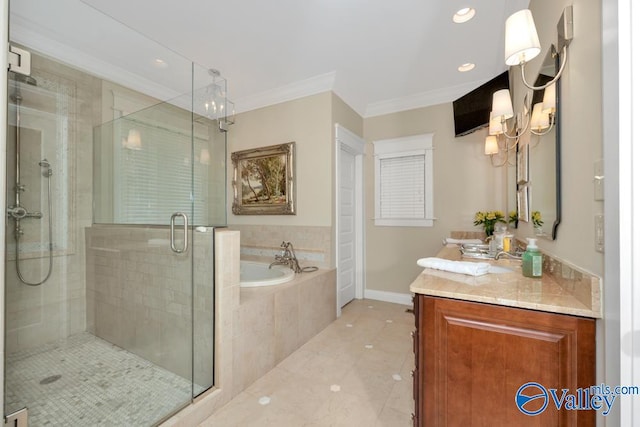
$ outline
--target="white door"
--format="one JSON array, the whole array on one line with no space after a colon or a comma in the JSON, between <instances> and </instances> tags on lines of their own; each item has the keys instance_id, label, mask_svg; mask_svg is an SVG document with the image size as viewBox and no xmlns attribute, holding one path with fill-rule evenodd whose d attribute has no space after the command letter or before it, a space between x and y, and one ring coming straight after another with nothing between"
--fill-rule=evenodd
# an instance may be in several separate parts
<instances>
[{"instance_id":1,"label":"white door","mask_svg":"<svg viewBox=\"0 0 640 427\"><path fill-rule=\"evenodd\" d=\"M338 253L338 273L339 307L342 307L355 298L356 290L356 267L355 262L356 258L355 249L356 251L355 233L356 221L355 217L356 209L356 191L355 184L356 156L341 146L339 165L339 193L338 244L339 248Z\"/></svg>"},{"instance_id":2,"label":"white door","mask_svg":"<svg viewBox=\"0 0 640 427\"><path fill-rule=\"evenodd\" d=\"M365 147L365 143L363 139L337 123L335 129L336 176L335 201L336 235L335 233L336 251L335 263L337 270L337 316L341 316L341 308L355 298L360 299L364 298L365 279L364 274L364 227L363 170Z\"/></svg>"}]
</instances>

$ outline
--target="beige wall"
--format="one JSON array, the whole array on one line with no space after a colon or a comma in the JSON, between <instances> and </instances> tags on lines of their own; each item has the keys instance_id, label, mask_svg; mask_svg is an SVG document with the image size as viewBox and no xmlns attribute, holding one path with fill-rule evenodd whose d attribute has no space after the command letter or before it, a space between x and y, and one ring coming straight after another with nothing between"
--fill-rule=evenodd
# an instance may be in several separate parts
<instances>
[{"instance_id":1,"label":"beige wall","mask_svg":"<svg viewBox=\"0 0 640 427\"><path fill-rule=\"evenodd\" d=\"M332 189L333 185L332 170L331 127L331 92L319 94L239 114L228 135L228 182L231 183L233 169L230 154L236 151L285 143L296 141L295 164L295 175L297 190L296 215L236 215L231 212L233 193L229 190L228 203L228 224L302 225L309 226L331 226Z\"/></svg>"},{"instance_id":2,"label":"beige wall","mask_svg":"<svg viewBox=\"0 0 640 427\"><path fill-rule=\"evenodd\" d=\"M339 123L356 134L362 135L363 119L333 92L327 92L239 114L228 135L228 155L236 151L296 141L295 163L296 193L296 215L250 216L236 215L231 212L233 194L229 190L228 223L231 228L242 231L241 242L244 250L251 246L253 250L261 248L261 254L265 256L270 248L274 254L282 240L290 240L298 252L317 252L323 259L307 259L304 264L330 268L334 268L335 238L335 202L334 198L335 174L335 160L334 124ZM228 172L229 184L233 173L233 164L229 161ZM310 239L316 235L322 236L314 242Z\"/></svg>"},{"instance_id":3,"label":"beige wall","mask_svg":"<svg viewBox=\"0 0 640 427\"><path fill-rule=\"evenodd\" d=\"M575 38L569 47L568 63L561 79L562 143L562 218L556 241L542 240L538 243L542 250L598 275L603 276L604 255L595 250L594 215L604 212L603 202L594 200L594 163L603 157L602 134L602 75L601 58L602 42L601 22L602 14L600 0L532 0L530 6L538 31L543 52L552 43L556 43L556 25L566 5L573 4ZM543 59L541 55L527 66L528 81L532 82ZM531 223L519 227L516 236L521 238L534 236ZM518 75L513 80L517 100L522 98L524 90ZM515 101L516 109L519 102Z\"/></svg>"},{"instance_id":4,"label":"beige wall","mask_svg":"<svg viewBox=\"0 0 640 427\"><path fill-rule=\"evenodd\" d=\"M481 230L472 225L474 213L479 210L506 209L504 169L493 168L484 153L484 142L485 132L479 131L463 137L455 138L454 133L452 103L445 104L365 119L364 136L368 143L365 162L366 289L409 294L409 285L422 270L416 264L416 259L435 255L441 246L441 242L453 230ZM419 134L434 132L434 209L436 220L433 227L386 227L374 226L374 190L373 147L371 141Z\"/></svg>"},{"instance_id":5,"label":"beige wall","mask_svg":"<svg viewBox=\"0 0 640 427\"><path fill-rule=\"evenodd\" d=\"M363 135L363 131L364 121L362 117L349 106L338 96L332 92L332 123L337 123L349 130L355 134L361 136Z\"/></svg>"}]
</instances>

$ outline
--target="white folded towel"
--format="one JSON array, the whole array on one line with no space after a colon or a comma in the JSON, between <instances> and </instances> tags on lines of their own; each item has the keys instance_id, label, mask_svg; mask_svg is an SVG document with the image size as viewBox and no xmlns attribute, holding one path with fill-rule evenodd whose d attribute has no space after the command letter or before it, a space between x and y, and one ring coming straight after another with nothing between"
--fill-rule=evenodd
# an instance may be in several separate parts
<instances>
[{"instance_id":1,"label":"white folded towel","mask_svg":"<svg viewBox=\"0 0 640 427\"><path fill-rule=\"evenodd\" d=\"M417 264L422 267L470 275L473 276L479 276L489 273L490 263L479 262L453 261L434 257L430 257L417 260Z\"/></svg>"},{"instance_id":2,"label":"white folded towel","mask_svg":"<svg viewBox=\"0 0 640 427\"><path fill-rule=\"evenodd\" d=\"M462 239L446 238L445 241L448 244L466 244L470 243L477 244L482 244L483 242L482 240L478 239Z\"/></svg>"}]
</instances>

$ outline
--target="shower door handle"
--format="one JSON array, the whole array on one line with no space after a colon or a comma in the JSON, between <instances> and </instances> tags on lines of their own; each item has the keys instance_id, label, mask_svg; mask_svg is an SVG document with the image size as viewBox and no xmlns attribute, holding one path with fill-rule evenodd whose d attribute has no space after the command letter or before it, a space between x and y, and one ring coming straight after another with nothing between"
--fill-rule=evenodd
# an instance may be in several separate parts
<instances>
[{"instance_id":1,"label":"shower door handle","mask_svg":"<svg viewBox=\"0 0 640 427\"><path fill-rule=\"evenodd\" d=\"M172 251L176 253L183 253L187 251L188 247L188 218L186 214L181 212L176 212L171 216L170 227L170 242ZM181 249L177 248L175 244L175 221L177 217L182 217L184 222L183 241L183 245Z\"/></svg>"}]
</instances>

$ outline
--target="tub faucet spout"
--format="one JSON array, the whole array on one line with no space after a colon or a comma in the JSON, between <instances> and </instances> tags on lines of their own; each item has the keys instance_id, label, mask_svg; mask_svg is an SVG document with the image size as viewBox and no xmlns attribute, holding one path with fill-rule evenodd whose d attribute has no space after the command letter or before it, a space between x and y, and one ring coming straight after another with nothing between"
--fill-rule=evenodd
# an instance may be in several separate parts
<instances>
[{"instance_id":1,"label":"tub faucet spout","mask_svg":"<svg viewBox=\"0 0 640 427\"><path fill-rule=\"evenodd\" d=\"M280 254L275 254L275 261L269 265L269 269L274 265L285 265L292 269L296 273L300 273L302 270L299 265L299 263L295 255L292 243L283 241L280 246L282 250Z\"/></svg>"}]
</instances>

